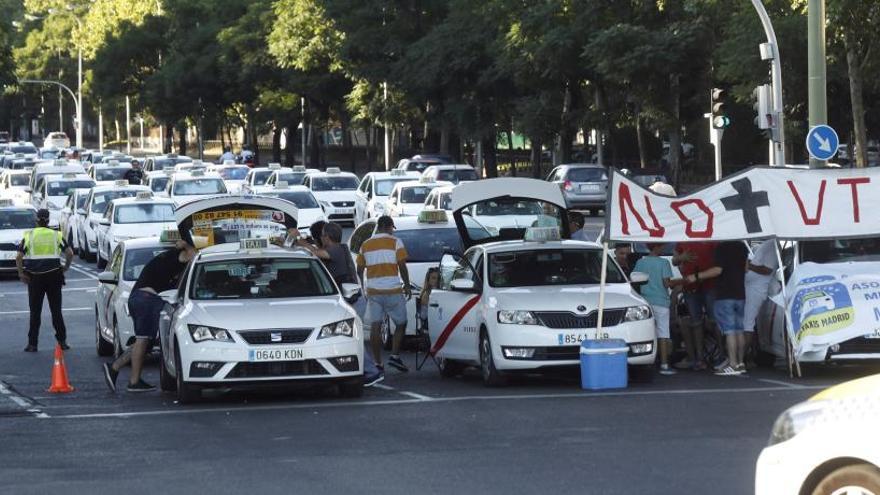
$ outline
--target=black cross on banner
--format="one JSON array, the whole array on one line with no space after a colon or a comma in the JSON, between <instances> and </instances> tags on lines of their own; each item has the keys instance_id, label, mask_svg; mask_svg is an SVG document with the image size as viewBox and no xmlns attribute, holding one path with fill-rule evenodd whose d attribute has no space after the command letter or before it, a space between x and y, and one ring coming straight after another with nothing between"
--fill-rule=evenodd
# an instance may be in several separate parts
<instances>
[{"instance_id":1,"label":"black cross on banner","mask_svg":"<svg viewBox=\"0 0 880 495\"><path fill-rule=\"evenodd\" d=\"M725 197L720 200L727 211L741 210L746 229L748 233L759 233L763 231L758 213L758 207L769 207L768 193L765 191L759 191L753 192L751 182L749 178L741 178L730 183L733 189L737 191L736 195Z\"/></svg>"}]
</instances>

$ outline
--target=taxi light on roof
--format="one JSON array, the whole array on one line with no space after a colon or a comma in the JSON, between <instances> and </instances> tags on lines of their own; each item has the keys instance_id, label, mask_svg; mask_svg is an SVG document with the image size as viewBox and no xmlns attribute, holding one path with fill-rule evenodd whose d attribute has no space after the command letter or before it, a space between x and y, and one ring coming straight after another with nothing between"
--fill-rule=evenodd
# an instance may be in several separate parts
<instances>
[{"instance_id":1,"label":"taxi light on roof","mask_svg":"<svg viewBox=\"0 0 880 495\"><path fill-rule=\"evenodd\" d=\"M435 181L433 177L427 176L421 176L419 182L422 183L434 183Z\"/></svg>"},{"instance_id":2,"label":"taxi light on roof","mask_svg":"<svg viewBox=\"0 0 880 495\"><path fill-rule=\"evenodd\" d=\"M278 181L275 186L275 189L288 189L289 187L289 183L286 181Z\"/></svg>"},{"instance_id":3,"label":"taxi light on roof","mask_svg":"<svg viewBox=\"0 0 880 495\"><path fill-rule=\"evenodd\" d=\"M425 209L419 213L418 218L418 223L446 223L448 220L447 214L445 210Z\"/></svg>"},{"instance_id":4,"label":"taxi light on roof","mask_svg":"<svg viewBox=\"0 0 880 495\"><path fill-rule=\"evenodd\" d=\"M129 185L129 183L128 181L124 179L122 179L114 181L114 185L120 187Z\"/></svg>"},{"instance_id":5,"label":"taxi light on roof","mask_svg":"<svg viewBox=\"0 0 880 495\"><path fill-rule=\"evenodd\" d=\"M181 239L180 234L178 230L163 230L160 235L160 242L176 242Z\"/></svg>"},{"instance_id":6,"label":"taxi light on roof","mask_svg":"<svg viewBox=\"0 0 880 495\"><path fill-rule=\"evenodd\" d=\"M61 176L65 179L75 179L77 176L77 174L75 173L65 173Z\"/></svg>"},{"instance_id":7,"label":"taxi light on roof","mask_svg":"<svg viewBox=\"0 0 880 495\"><path fill-rule=\"evenodd\" d=\"M194 166L203 166L203 161L200 159L194 159L196 160L192 160L191 165Z\"/></svg>"},{"instance_id":8,"label":"taxi light on roof","mask_svg":"<svg viewBox=\"0 0 880 495\"><path fill-rule=\"evenodd\" d=\"M24 154L22 153L15 153L14 156L16 158L23 158L24 156Z\"/></svg>"},{"instance_id":9,"label":"taxi light on roof","mask_svg":"<svg viewBox=\"0 0 880 495\"><path fill-rule=\"evenodd\" d=\"M139 200L145 200L152 199L153 195L152 196L152 191L138 191L136 195L136 199Z\"/></svg>"},{"instance_id":10,"label":"taxi light on roof","mask_svg":"<svg viewBox=\"0 0 880 495\"><path fill-rule=\"evenodd\" d=\"M240 240L240 249L245 250L257 250L266 249L270 246L267 238L252 238L250 239L244 239Z\"/></svg>"},{"instance_id":11,"label":"taxi light on roof","mask_svg":"<svg viewBox=\"0 0 880 495\"><path fill-rule=\"evenodd\" d=\"M282 164L273 162L268 164L268 168L271 170L276 170L281 168L281 165Z\"/></svg>"},{"instance_id":12,"label":"taxi light on roof","mask_svg":"<svg viewBox=\"0 0 880 495\"><path fill-rule=\"evenodd\" d=\"M524 241L544 242L561 240L561 235L559 229L555 227L531 227L526 230L524 237Z\"/></svg>"},{"instance_id":13,"label":"taxi light on roof","mask_svg":"<svg viewBox=\"0 0 880 495\"><path fill-rule=\"evenodd\" d=\"M307 170L305 166L301 165L296 165L292 167L292 171L297 172L306 172Z\"/></svg>"},{"instance_id":14,"label":"taxi light on roof","mask_svg":"<svg viewBox=\"0 0 880 495\"><path fill-rule=\"evenodd\" d=\"M108 161L108 165L112 167L113 166L117 166L121 163L117 160L113 159Z\"/></svg>"},{"instance_id":15,"label":"taxi light on roof","mask_svg":"<svg viewBox=\"0 0 880 495\"><path fill-rule=\"evenodd\" d=\"M200 177L205 175L204 172L204 170L200 169L194 169L192 170L191 171L191 176L196 177Z\"/></svg>"},{"instance_id":16,"label":"taxi light on roof","mask_svg":"<svg viewBox=\"0 0 880 495\"><path fill-rule=\"evenodd\" d=\"M170 153L166 155L169 158L177 158L178 155L174 153Z\"/></svg>"},{"instance_id":17,"label":"taxi light on roof","mask_svg":"<svg viewBox=\"0 0 880 495\"><path fill-rule=\"evenodd\" d=\"M329 174L339 174L341 173L341 169L338 167L327 167L326 169L326 173Z\"/></svg>"},{"instance_id":18,"label":"taxi light on roof","mask_svg":"<svg viewBox=\"0 0 880 495\"><path fill-rule=\"evenodd\" d=\"M390 171L390 175L393 176L403 176L407 175L407 171L403 169L394 169Z\"/></svg>"}]
</instances>

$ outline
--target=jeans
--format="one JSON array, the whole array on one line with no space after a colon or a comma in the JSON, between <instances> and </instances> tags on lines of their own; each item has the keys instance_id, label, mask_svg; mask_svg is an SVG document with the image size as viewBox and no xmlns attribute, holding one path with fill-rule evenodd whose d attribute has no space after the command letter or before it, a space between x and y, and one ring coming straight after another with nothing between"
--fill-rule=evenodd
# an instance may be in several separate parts
<instances>
[{"instance_id":1,"label":"jeans","mask_svg":"<svg viewBox=\"0 0 880 495\"><path fill-rule=\"evenodd\" d=\"M38 345L38 339L41 322L41 316L44 296L48 300L57 342L66 342L66 329L62 314L62 287L64 283L63 271L59 269L51 272L39 274L31 274L31 280L28 286L28 292L30 315L30 325L28 337L29 344L34 346Z\"/></svg>"}]
</instances>

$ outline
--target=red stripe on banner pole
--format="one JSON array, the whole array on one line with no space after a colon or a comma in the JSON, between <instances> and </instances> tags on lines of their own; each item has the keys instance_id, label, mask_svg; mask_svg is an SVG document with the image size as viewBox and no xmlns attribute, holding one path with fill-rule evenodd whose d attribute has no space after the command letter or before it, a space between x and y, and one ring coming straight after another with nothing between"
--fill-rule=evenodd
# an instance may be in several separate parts
<instances>
[{"instance_id":1,"label":"red stripe on banner pole","mask_svg":"<svg viewBox=\"0 0 880 495\"><path fill-rule=\"evenodd\" d=\"M467 301L463 306L453 317L441 333L430 352L430 356L435 356L437 352L442 349L452 332L467 313L469 311L474 307L481 297L480 295L477 295Z\"/></svg>"}]
</instances>

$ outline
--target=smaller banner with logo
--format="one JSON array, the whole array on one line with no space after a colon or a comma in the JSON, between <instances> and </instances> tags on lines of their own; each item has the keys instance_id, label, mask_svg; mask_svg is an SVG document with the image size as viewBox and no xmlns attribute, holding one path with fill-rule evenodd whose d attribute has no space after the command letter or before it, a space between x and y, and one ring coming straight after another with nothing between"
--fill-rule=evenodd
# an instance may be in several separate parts
<instances>
[{"instance_id":1,"label":"smaller banner with logo","mask_svg":"<svg viewBox=\"0 0 880 495\"><path fill-rule=\"evenodd\" d=\"M193 234L207 238L209 246L224 242L237 242L241 239L255 236L266 237L276 235L283 235L285 228L284 223L285 217L282 211L255 209L253 210L224 210L196 213L192 215L193 223Z\"/></svg>"},{"instance_id":2,"label":"smaller banner with logo","mask_svg":"<svg viewBox=\"0 0 880 495\"><path fill-rule=\"evenodd\" d=\"M786 309L789 333L797 357L807 352L821 351L834 344L838 344L857 337L880 338L880 275L874 275L875 270L866 270L864 263L828 264L804 263L794 272L787 286Z\"/></svg>"}]
</instances>

